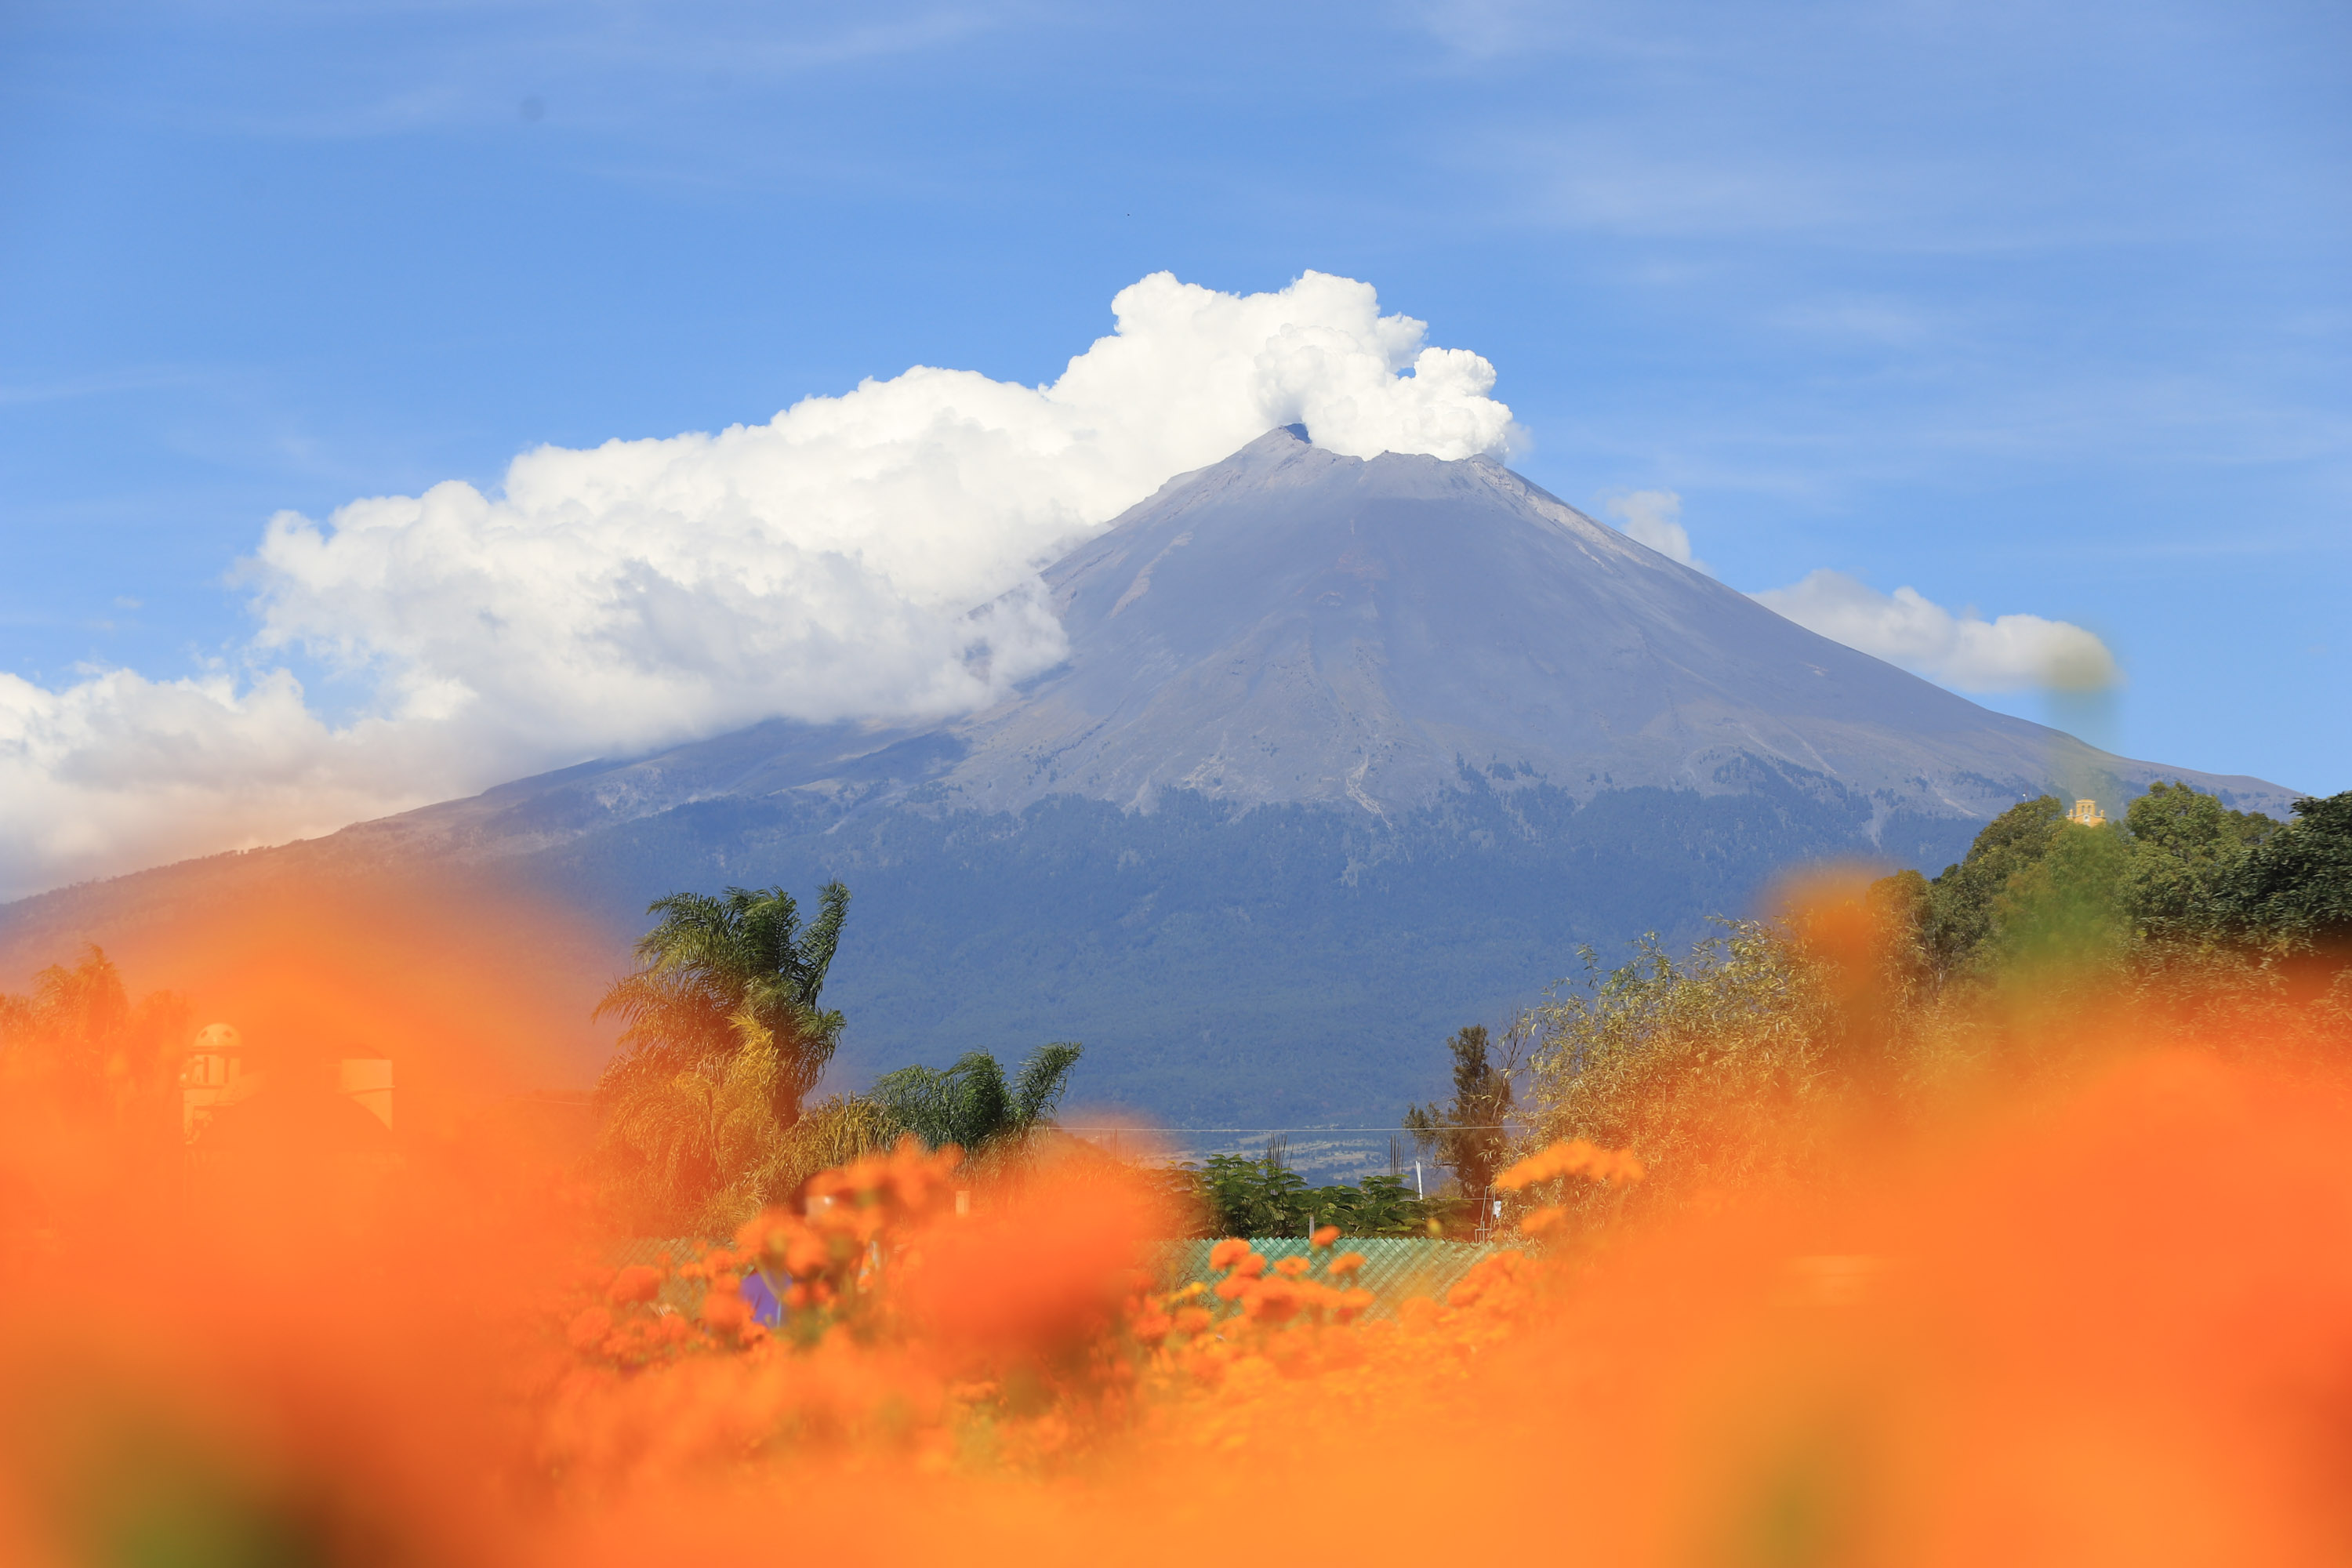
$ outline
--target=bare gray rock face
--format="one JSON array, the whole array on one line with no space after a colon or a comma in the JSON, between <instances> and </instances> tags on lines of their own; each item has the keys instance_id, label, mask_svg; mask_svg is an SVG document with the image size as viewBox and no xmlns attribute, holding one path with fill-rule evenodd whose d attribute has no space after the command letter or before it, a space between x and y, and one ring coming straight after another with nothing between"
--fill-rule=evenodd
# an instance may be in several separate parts
<instances>
[{"instance_id":1,"label":"bare gray rock face","mask_svg":"<svg viewBox=\"0 0 2352 1568\"><path fill-rule=\"evenodd\" d=\"M1283 428L1213 468L1178 479L1046 573L1072 649L1068 663L1000 708L951 727L970 750L943 779L960 803L1006 810L1061 792L1150 806L1159 791L1178 787L1243 805L1276 802L1351 803L1372 813L1426 805L1468 769L1487 775L1544 779L1579 797L1640 784L1717 794L1742 787L1722 764L1742 755L1824 775L1891 805L1964 816L1987 816L2048 786L2140 788L2161 773L2282 811L2293 795L2256 780L2182 773L2107 756L2051 729L1997 713L1791 623L1753 600L1586 517L1495 462L1386 454L1365 461L1328 452Z\"/></svg>"},{"instance_id":2,"label":"bare gray rock face","mask_svg":"<svg viewBox=\"0 0 2352 1568\"><path fill-rule=\"evenodd\" d=\"M1758 602L1585 516L1495 462L1390 454L1360 460L1313 447L1296 427L1274 430L1220 464L1176 479L1045 573L1069 643L1068 659L993 709L929 729L766 726L617 769L595 769L585 821L637 815L713 795L804 792L871 805L919 795L933 808L1015 813L1055 795L1105 801L1147 814L1171 790L1233 806L1327 805L1387 820L1433 803L1472 773L1496 790L1547 785L1579 800L1641 785L1711 795L1747 792L1761 769L1829 782L1871 803L1870 841L1890 814L1976 821L2045 790L2099 798L2111 812L2158 778L2182 778L2240 806L2283 816L2295 793L2252 777L2214 775L2116 758L2049 728L1996 712L1791 623Z\"/></svg>"}]
</instances>

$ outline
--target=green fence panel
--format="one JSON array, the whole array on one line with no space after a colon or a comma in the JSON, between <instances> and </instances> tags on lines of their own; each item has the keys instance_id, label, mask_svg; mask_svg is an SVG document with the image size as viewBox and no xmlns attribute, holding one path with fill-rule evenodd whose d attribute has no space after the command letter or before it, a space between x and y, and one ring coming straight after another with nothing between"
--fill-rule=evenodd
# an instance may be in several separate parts
<instances>
[{"instance_id":1,"label":"green fence panel","mask_svg":"<svg viewBox=\"0 0 2352 1568\"><path fill-rule=\"evenodd\" d=\"M1438 1300L1481 1259L1500 1249L1486 1245L1413 1237L1342 1238L1325 1257L1349 1251L1359 1252L1367 1259L1355 1282L1376 1298L1366 1318L1391 1317L1407 1300L1424 1296ZM1192 1280L1213 1283L1221 1276L1209 1266L1213 1240L1162 1243L1158 1271L1165 1289L1175 1289ZM1254 1239L1250 1246L1272 1263L1285 1257L1313 1257L1310 1242L1301 1237ZM1319 1268L1310 1278L1322 1278Z\"/></svg>"},{"instance_id":2,"label":"green fence panel","mask_svg":"<svg viewBox=\"0 0 2352 1568\"><path fill-rule=\"evenodd\" d=\"M1342 1238L1324 1258L1353 1250L1367 1259L1355 1282L1375 1297L1366 1318L1390 1317L1408 1300L1424 1296L1438 1300L1482 1258L1500 1250L1493 1246L1412 1237ZM1192 1280L1213 1285L1221 1276L1208 1264L1214 1240L1201 1239L1154 1243L1151 1266L1162 1289L1175 1290ZM698 1260L713 1243L691 1239L634 1238L615 1243L604 1254L614 1269L634 1264L655 1265L666 1253L678 1265ZM666 1280L658 1300L677 1310L690 1314L698 1311L705 1288L699 1280ZM1254 1239L1250 1246L1270 1262L1294 1256L1313 1257L1309 1241L1299 1237ZM1323 1279L1319 1268L1310 1278Z\"/></svg>"}]
</instances>

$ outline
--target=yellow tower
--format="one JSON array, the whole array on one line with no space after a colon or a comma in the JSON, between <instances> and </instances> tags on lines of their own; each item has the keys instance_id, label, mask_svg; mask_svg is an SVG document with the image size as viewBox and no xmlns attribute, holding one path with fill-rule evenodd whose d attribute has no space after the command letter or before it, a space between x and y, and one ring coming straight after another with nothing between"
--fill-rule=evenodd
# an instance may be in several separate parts
<instances>
[{"instance_id":1,"label":"yellow tower","mask_svg":"<svg viewBox=\"0 0 2352 1568\"><path fill-rule=\"evenodd\" d=\"M2082 798L2075 801L2073 806L2066 814L2066 821L2086 826L2096 826L2105 825L2107 820L2095 799Z\"/></svg>"}]
</instances>

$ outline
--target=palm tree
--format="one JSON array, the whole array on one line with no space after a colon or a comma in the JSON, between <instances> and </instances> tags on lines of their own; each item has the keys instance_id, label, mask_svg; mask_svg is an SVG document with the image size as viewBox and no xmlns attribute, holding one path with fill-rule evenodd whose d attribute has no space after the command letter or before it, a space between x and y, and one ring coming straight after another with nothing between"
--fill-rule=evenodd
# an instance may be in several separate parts
<instances>
[{"instance_id":1,"label":"palm tree","mask_svg":"<svg viewBox=\"0 0 2352 1568\"><path fill-rule=\"evenodd\" d=\"M900 1124L935 1149L952 1143L973 1155L1019 1152L1035 1130L1050 1123L1051 1112L1066 1090L1069 1075L1083 1051L1076 1042L1056 1042L1041 1047L1025 1060L1016 1079L1009 1083L1002 1067L989 1052L970 1052L945 1070L912 1066L884 1075L876 1082L871 1097L887 1109Z\"/></svg>"},{"instance_id":2,"label":"palm tree","mask_svg":"<svg viewBox=\"0 0 2352 1568\"><path fill-rule=\"evenodd\" d=\"M640 967L611 986L594 1014L622 1019L621 1051L599 1081L605 1154L640 1209L670 1225L692 1219L746 1173L764 1162L777 1136L793 1124L835 1049L844 1016L816 1005L847 913L848 890L837 880L822 888L818 917L803 926L793 897L780 888L673 894L648 906L660 920L635 946Z\"/></svg>"}]
</instances>

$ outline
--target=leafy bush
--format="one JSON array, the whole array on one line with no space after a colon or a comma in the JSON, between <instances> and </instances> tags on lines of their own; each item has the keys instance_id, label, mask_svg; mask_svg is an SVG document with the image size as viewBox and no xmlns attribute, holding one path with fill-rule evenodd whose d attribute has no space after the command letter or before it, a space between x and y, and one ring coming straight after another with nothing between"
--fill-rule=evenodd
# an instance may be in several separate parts
<instances>
[{"instance_id":1,"label":"leafy bush","mask_svg":"<svg viewBox=\"0 0 2352 1568\"><path fill-rule=\"evenodd\" d=\"M1587 983L1531 1011L1525 1022L1537 1043L1532 1063L1534 1119L1538 1140L1576 1139L1630 1151L1671 1179L1666 1194L1742 1184L1801 1167L1811 1152L1808 1110L1829 1087L1842 1029L1821 972L1786 933L1759 921L1737 921L1677 961L1653 937L1643 939L1634 961L1604 972L1589 948L1583 951ZM1572 1202L1620 1202L1609 1187L1585 1187Z\"/></svg>"},{"instance_id":2,"label":"leafy bush","mask_svg":"<svg viewBox=\"0 0 2352 1568\"><path fill-rule=\"evenodd\" d=\"M1391 1174L1368 1175L1356 1184L1312 1186L1285 1162L1277 1147L1260 1156L1213 1155L1200 1168L1188 1164L1179 1168L1196 1195L1205 1235L1252 1238L1304 1236L1327 1224L1351 1237L1423 1235L1435 1209L1419 1199L1401 1177Z\"/></svg>"}]
</instances>

